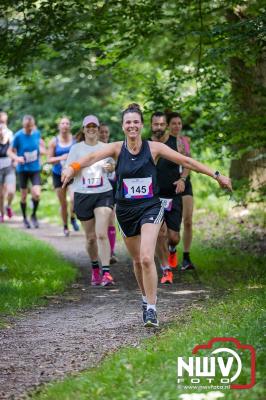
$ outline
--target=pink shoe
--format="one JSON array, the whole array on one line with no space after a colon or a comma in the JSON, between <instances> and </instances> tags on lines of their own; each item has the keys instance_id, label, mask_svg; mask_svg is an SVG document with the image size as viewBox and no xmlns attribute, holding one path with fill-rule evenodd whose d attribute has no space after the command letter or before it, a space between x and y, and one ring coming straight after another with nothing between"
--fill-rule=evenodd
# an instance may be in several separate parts
<instances>
[{"instance_id":1,"label":"pink shoe","mask_svg":"<svg viewBox=\"0 0 266 400\"><path fill-rule=\"evenodd\" d=\"M95 268L97 269L92 269L91 284L93 286L97 286L101 285L102 279L101 272L99 268Z\"/></svg>"},{"instance_id":2,"label":"pink shoe","mask_svg":"<svg viewBox=\"0 0 266 400\"><path fill-rule=\"evenodd\" d=\"M9 219L12 218L13 214L13 211L11 207L7 206L6 208L6 212Z\"/></svg>"},{"instance_id":3,"label":"pink shoe","mask_svg":"<svg viewBox=\"0 0 266 400\"><path fill-rule=\"evenodd\" d=\"M107 286L114 285L114 281L110 273L109 272L105 272L102 278L101 285L102 286Z\"/></svg>"}]
</instances>

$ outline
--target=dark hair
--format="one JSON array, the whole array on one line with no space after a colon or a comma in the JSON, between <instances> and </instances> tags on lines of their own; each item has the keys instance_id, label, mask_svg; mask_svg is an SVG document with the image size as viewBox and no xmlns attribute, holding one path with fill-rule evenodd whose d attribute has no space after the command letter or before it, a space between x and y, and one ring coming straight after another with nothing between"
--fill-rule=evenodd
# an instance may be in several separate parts
<instances>
[{"instance_id":1,"label":"dark hair","mask_svg":"<svg viewBox=\"0 0 266 400\"><path fill-rule=\"evenodd\" d=\"M134 113L134 112L139 114L141 118L141 122L144 123L144 120L142 112L140 108L139 104L135 103L132 103L127 106L127 107L122 113L122 122L123 124L124 115L128 113Z\"/></svg>"},{"instance_id":2,"label":"dark hair","mask_svg":"<svg viewBox=\"0 0 266 400\"><path fill-rule=\"evenodd\" d=\"M78 143L85 140L85 135L83 129L83 128L82 126L76 134L75 137L76 142Z\"/></svg>"},{"instance_id":3,"label":"dark hair","mask_svg":"<svg viewBox=\"0 0 266 400\"><path fill-rule=\"evenodd\" d=\"M166 114L167 118L167 122L168 126L169 124L173 118L178 118L182 119L181 115L177 112L170 112Z\"/></svg>"},{"instance_id":4,"label":"dark hair","mask_svg":"<svg viewBox=\"0 0 266 400\"><path fill-rule=\"evenodd\" d=\"M154 117L165 117L166 120L166 115L165 113L160 111L157 111L155 112L151 115L151 124Z\"/></svg>"}]
</instances>

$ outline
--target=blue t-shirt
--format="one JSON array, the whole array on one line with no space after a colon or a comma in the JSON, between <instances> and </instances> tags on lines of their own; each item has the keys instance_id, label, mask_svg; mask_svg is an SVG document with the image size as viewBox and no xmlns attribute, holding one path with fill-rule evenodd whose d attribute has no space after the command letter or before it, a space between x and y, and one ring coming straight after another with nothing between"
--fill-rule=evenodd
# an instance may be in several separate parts
<instances>
[{"instance_id":1,"label":"blue t-shirt","mask_svg":"<svg viewBox=\"0 0 266 400\"><path fill-rule=\"evenodd\" d=\"M36 130L32 131L30 135L26 134L23 129L19 129L21 130L17 131L13 139L12 148L15 148L18 156L24 157L25 163L17 165L17 172L36 172L41 170L40 159L39 161L40 155L39 149L41 136L40 131L36 129Z\"/></svg>"}]
</instances>

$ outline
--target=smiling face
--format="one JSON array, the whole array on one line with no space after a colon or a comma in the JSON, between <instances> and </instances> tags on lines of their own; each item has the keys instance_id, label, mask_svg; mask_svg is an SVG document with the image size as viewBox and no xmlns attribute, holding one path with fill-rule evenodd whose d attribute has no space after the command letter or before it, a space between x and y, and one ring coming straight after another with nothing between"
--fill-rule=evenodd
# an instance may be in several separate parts
<instances>
[{"instance_id":1,"label":"smiling face","mask_svg":"<svg viewBox=\"0 0 266 400\"><path fill-rule=\"evenodd\" d=\"M174 119L173 117L169 123L169 127L171 135L176 136L177 136L181 133L182 129L182 121L180 117L175 117Z\"/></svg>"},{"instance_id":2,"label":"smiling face","mask_svg":"<svg viewBox=\"0 0 266 400\"><path fill-rule=\"evenodd\" d=\"M99 129L97 125L93 123L90 123L83 127L83 129L85 137L85 142L94 143L96 143L98 140L98 135Z\"/></svg>"},{"instance_id":3,"label":"smiling face","mask_svg":"<svg viewBox=\"0 0 266 400\"><path fill-rule=\"evenodd\" d=\"M124 132L127 139L131 140L135 140L140 137L141 137L141 131L143 127L143 124L141 120L141 116L136 112L129 112L124 115L123 120L122 128Z\"/></svg>"}]
</instances>

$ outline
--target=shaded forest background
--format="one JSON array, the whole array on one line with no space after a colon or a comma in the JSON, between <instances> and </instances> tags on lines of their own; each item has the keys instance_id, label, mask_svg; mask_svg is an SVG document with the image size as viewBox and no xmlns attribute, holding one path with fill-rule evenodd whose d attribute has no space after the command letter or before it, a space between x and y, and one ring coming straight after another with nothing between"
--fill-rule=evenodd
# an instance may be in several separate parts
<instances>
[{"instance_id":1,"label":"shaded forest background","mask_svg":"<svg viewBox=\"0 0 266 400\"><path fill-rule=\"evenodd\" d=\"M64 114L72 118L74 132L78 129L84 115L92 113L111 126L112 140L121 139L120 112L128 102L139 102L145 111L146 130L144 134L149 135L149 114L155 110L173 110L182 113L186 134L192 137L193 155L204 161L207 157L222 161L230 159L230 174L233 179L238 199L245 203L262 200L265 193L266 176L265 172L266 50L266 6L264 1L237 1L127 0L84 1L80 0L55 1L37 0L12 1L1 0L0 9L0 72L1 108L8 112L12 131L20 128L23 114L30 113L36 117L38 126L46 137L56 134L57 119Z\"/></svg>"}]
</instances>

